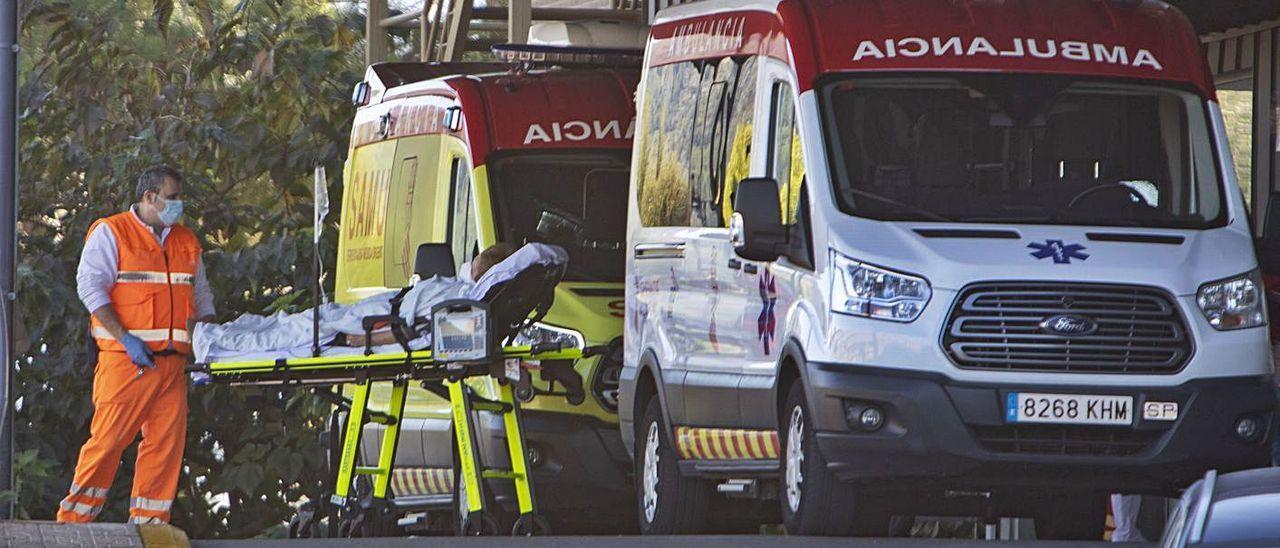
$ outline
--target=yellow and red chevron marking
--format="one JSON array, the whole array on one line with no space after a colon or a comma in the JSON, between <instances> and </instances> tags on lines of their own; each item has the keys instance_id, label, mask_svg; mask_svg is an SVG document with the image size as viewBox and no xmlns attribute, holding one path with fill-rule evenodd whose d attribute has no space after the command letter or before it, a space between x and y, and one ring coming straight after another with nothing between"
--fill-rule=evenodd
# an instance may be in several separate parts
<instances>
[{"instance_id":1,"label":"yellow and red chevron marking","mask_svg":"<svg viewBox=\"0 0 1280 548\"><path fill-rule=\"evenodd\" d=\"M452 493L453 481L453 471L448 468L397 468L392 470L391 487L394 496L413 496L447 494Z\"/></svg>"},{"instance_id":2,"label":"yellow and red chevron marking","mask_svg":"<svg viewBox=\"0 0 1280 548\"><path fill-rule=\"evenodd\" d=\"M682 459L707 460L732 460L777 459L779 454L779 443L776 431L689 427L676 427L675 434L679 454Z\"/></svg>"}]
</instances>

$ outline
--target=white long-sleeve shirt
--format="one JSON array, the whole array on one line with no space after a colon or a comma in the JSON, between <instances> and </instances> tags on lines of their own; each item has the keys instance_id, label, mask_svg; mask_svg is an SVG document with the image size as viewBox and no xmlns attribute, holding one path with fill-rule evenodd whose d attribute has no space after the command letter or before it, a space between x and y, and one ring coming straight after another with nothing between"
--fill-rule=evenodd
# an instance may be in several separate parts
<instances>
[{"instance_id":1,"label":"white long-sleeve shirt","mask_svg":"<svg viewBox=\"0 0 1280 548\"><path fill-rule=\"evenodd\" d=\"M110 292L117 279L119 264L118 243L109 225L102 223L89 234L84 246L76 274L78 296L90 313L111 302ZM206 276L202 259L198 259L193 288L195 304L196 318L215 315L214 298ZM144 223L133 208L130 209L133 219L145 228L148 233L156 237L162 248L171 228L166 227L160 235L156 235L153 229Z\"/></svg>"}]
</instances>

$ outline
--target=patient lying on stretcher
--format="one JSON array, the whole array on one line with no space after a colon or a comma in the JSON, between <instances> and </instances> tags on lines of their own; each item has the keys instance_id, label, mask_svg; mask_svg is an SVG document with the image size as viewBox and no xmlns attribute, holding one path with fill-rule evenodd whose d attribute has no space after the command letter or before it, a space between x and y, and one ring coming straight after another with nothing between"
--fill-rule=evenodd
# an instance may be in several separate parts
<instances>
[{"instance_id":1,"label":"patient lying on stretcher","mask_svg":"<svg viewBox=\"0 0 1280 548\"><path fill-rule=\"evenodd\" d=\"M221 324L207 323L197 324L192 342L197 363L224 361L307 357L312 355L313 329L313 312L308 310L294 314L279 313L271 316L245 314L233 321ZM535 264L562 264L568 259L565 251L558 247L530 242L517 250L509 244L499 244L485 250L456 278L437 276L416 282L401 301L400 314L408 325L421 324L436 303L455 298L482 299L494 285L509 280L521 271ZM393 291L366 298L351 305L328 303L320 306L318 336L324 355L362 354L366 345L363 317L390 314ZM375 353L403 351L387 325L374 331L370 342ZM431 346L428 331L409 342L412 349L422 349Z\"/></svg>"}]
</instances>

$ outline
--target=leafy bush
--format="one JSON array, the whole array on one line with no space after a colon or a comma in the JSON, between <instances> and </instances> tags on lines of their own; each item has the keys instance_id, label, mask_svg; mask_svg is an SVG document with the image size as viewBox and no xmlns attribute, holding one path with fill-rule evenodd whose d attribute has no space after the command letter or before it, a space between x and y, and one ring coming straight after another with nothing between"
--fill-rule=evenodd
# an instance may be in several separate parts
<instances>
[{"instance_id":1,"label":"leafy bush","mask_svg":"<svg viewBox=\"0 0 1280 548\"><path fill-rule=\"evenodd\" d=\"M361 18L324 0L223 2L212 0L124 2L30 0L23 5L20 111L20 219L17 311L32 343L20 359L16 375L19 515L50 520L68 486L80 446L87 437L94 358L88 351L87 314L76 295L74 275L86 229L95 219L123 210L132 200L135 175L151 164L167 162L185 173L186 224L200 234L221 320L274 308L292 309L311 303L311 172L317 164L338 175L353 112L346 97L362 73ZM328 408L308 394L221 387L191 389L187 456L172 520L194 537L243 537L269 533L287 518L299 499L318 496L325 467L318 439ZM100 520L125 520L132 462L129 453ZM332 264L337 230L329 230L322 245L327 264ZM330 199L340 200L338 177L331 177Z\"/></svg>"}]
</instances>

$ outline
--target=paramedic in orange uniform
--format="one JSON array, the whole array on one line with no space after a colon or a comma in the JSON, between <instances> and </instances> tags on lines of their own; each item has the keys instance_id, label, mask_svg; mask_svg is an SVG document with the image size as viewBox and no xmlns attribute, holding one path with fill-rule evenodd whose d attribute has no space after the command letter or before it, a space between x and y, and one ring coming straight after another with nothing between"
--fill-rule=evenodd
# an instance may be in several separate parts
<instances>
[{"instance_id":1,"label":"paramedic in orange uniform","mask_svg":"<svg viewBox=\"0 0 1280 548\"><path fill-rule=\"evenodd\" d=\"M166 166L150 168L139 177L136 190L137 202L128 211L95 221L89 232L77 272L78 295L91 313L92 333L99 349L92 394L94 410L89 439L82 445L72 485L57 514L58 522L90 522L101 512L124 450L141 434L130 501L130 523L167 523L176 491L184 448L188 407L184 366L191 351L190 334L195 321L211 321L214 313L213 300L202 266L200 242L190 230L178 224L182 210L180 173Z\"/></svg>"}]
</instances>

